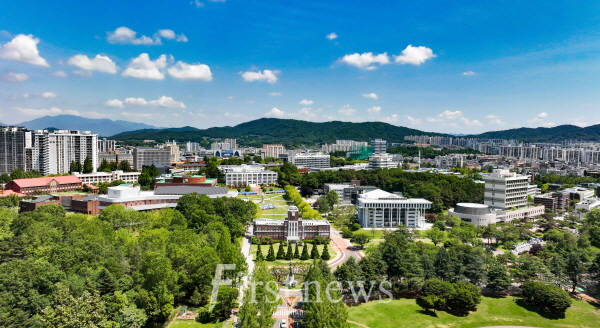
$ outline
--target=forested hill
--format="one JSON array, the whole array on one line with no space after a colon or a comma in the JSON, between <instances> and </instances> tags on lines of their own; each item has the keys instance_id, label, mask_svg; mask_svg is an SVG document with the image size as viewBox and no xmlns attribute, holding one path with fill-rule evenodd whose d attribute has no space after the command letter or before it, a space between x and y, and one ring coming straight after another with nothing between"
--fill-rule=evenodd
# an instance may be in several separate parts
<instances>
[{"instance_id":1,"label":"forested hill","mask_svg":"<svg viewBox=\"0 0 600 328\"><path fill-rule=\"evenodd\" d=\"M111 137L111 139L127 141L140 140L155 140L159 142L170 140L200 142L212 138L237 138L239 144L253 146L260 146L264 143L281 143L287 147L310 146L328 143L334 143L338 139L347 139L361 141L369 141L375 138L380 138L390 142L403 142L404 136L413 135L444 135L439 133L426 132L381 122L369 122L357 123L336 121L320 123L288 119L262 118L256 120L243 123L233 127L215 127L203 130L189 127L170 129L147 129L121 133Z\"/></svg>"},{"instance_id":2,"label":"forested hill","mask_svg":"<svg viewBox=\"0 0 600 328\"><path fill-rule=\"evenodd\" d=\"M556 127L546 128L521 128L498 131L493 131L475 135L463 136L466 138L474 137L479 138L502 139L512 139L529 142L559 142L566 139L592 141L600 141L600 125L594 125L582 128L574 125L561 125Z\"/></svg>"}]
</instances>

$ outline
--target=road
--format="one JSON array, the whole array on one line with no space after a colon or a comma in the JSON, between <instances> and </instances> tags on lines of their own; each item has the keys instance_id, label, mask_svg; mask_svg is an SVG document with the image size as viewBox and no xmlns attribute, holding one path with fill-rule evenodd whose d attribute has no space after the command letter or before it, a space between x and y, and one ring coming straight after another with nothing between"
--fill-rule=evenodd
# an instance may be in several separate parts
<instances>
[{"instance_id":1,"label":"road","mask_svg":"<svg viewBox=\"0 0 600 328\"><path fill-rule=\"evenodd\" d=\"M328 266L333 270L337 269L340 266L344 263L351 257L358 261L364 256L364 252L357 250L358 246L354 246L347 240L342 238L338 231L332 228L331 229L331 237L332 241L331 243L334 250L339 255L335 258L328 262Z\"/></svg>"}]
</instances>

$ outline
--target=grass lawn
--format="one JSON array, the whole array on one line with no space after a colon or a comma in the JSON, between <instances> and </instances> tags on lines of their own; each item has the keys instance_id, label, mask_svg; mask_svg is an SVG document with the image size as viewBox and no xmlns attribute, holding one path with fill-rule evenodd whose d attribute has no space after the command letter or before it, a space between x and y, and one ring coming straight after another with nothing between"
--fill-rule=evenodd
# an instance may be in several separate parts
<instances>
[{"instance_id":1,"label":"grass lawn","mask_svg":"<svg viewBox=\"0 0 600 328\"><path fill-rule=\"evenodd\" d=\"M353 232L353 234L364 234L368 235L371 239L382 239L384 230L366 230L361 228L361 229L358 230Z\"/></svg>"},{"instance_id":2,"label":"grass lawn","mask_svg":"<svg viewBox=\"0 0 600 328\"><path fill-rule=\"evenodd\" d=\"M269 265L277 265L281 264L286 265L290 262L286 260L277 260L272 262L265 262ZM251 246L251 254L253 255L253 259L255 259L256 252L259 245L253 244ZM269 245L260 245L262 249L263 256L267 256L269 249ZM328 244L328 250L332 260L335 257L337 253L333 251L332 247ZM322 254L325 245L317 245L317 249L319 250L319 254ZM307 263L311 263L312 260L302 261L297 259L292 262ZM279 244L273 244L275 254L277 254L277 249L278 251ZM308 248L309 256L311 250L313 246L309 244ZM299 246L299 253L301 254L303 246ZM287 251L287 246L285 246L283 250ZM295 246L292 247L295 249Z\"/></svg>"},{"instance_id":3,"label":"grass lawn","mask_svg":"<svg viewBox=\"0 0 600 328\"><path fill-rule=\"evenodd\" d=\"M290 204L284 198L284 194L273 194L271 195L264 195L264 201L262 203L263 195L238 196L241 197L245 197L258 205L263 204L270 204L278 206L273 209L269 209L259 210L257 214L257 218L278 219L283 220L287 215L287 211Z\"/></svg>"},{"instance_id":4,"label":"grass lawn","mask_svg":"<svg viewBox=\"0 0 600 328\"><path fill-rule=\"evenodd\" d=\"M358 322L373 328L394 328L398 327L429 328L447 328L452 327L471 328L488 326L505 325L531 326L548 328L555 327L598 327L600 320L600 311L585 301L573 300L572 306L567 310L565 318L557 319L549 319L518 305L512 297L500 298L493 298L483 297L482 301L478 306L478 310L465 317L459 317L439 310L436 314L422 312L421 308L416 303L414 299L396 299L387 304L374 301L355 307L348 308L349 315L348 320Z\"/></svg>"}]
</instances>

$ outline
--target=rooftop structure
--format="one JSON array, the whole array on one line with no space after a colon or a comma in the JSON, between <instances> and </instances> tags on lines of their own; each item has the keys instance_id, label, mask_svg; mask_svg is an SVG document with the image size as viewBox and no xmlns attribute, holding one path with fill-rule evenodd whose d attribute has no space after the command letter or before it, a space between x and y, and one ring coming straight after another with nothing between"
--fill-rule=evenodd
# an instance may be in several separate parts
<instances>
[{"instance_id":1,"label":"rooftop structure","mask_svg":"<svg viewBox=\"0 0 600 328\"><path fill-rule=\"evenodd\" d=\"M316 236L320 236L326 238L330 238L330 223L326 220L303 220L299 215L299 209L295 206L290 206L288 210L288 215L284 220L268 219L261 218L253 220L253 232L255 237L270 237L274 240L297 241L312 239Z\"/></svg>"},{"instance_id":2,"label":"rooftop structure","mask_svg":"<svg viewBox=\"0 0 600 328\"><path fill-rule=\"evenodd\" d=\"M43 178L16 179L11 181L5 185L5 189L21 194L30 195L36 192L51 193L70 191L74 191L83 187L82 182L78 177L72 175L70 176L42 177Z\"/></svg>"},{"instance_id":3,"label":"rooftop structure","mask_svg":"<svg viewBox=\"0 0 600 328\"><path fill-rule=\"evenodd\" d=\"M359 223L362 227L393 228L401 224L411 228L418 228L424 226L424 217L425 211L431 207L432 202L425 199L417 198L408 198L378 189L373 191L367 192L358 196L357 200L358 218Z\"/></svg>"}]
</instances>

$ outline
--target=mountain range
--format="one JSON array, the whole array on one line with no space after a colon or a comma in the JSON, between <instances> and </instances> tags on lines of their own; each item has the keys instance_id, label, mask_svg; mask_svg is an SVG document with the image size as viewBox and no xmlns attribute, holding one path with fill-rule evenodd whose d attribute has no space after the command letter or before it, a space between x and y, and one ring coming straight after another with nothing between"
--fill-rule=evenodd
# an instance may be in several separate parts
<instances>
[{"instance_id":1,"label":"mountain range","mask_svg":"<svg viewBox=\"0 0 600 328\"><path fill-rule=\"evenodd\" d=\"M12 126L24 126L30 130L45 129L49 128L70 130L89 131L105 137L128 131L144 129L157 129L156 127L151 125L120 120L100 119L92 119L71 115L58 115L56 116L46 116L17 124L9 124Z\"/></svg>"}]
</instances>

